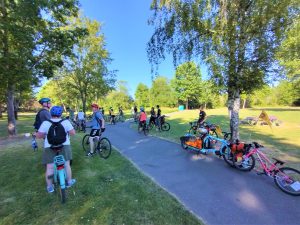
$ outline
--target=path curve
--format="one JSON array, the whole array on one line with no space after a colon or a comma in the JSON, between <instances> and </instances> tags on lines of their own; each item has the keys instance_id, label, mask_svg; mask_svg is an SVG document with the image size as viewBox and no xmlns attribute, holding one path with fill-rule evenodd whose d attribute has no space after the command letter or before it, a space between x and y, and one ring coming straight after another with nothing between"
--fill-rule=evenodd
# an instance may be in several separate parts
<instances>
[{"instance_id":1,"label":"path curve","mask_svg":"<svg viewBox=\"0 0 300 225\"><path fill-rule=\"evenodd\" d=\"M136 165L140 170L173 195L187 208L200 218L207 224L238 224L289 225L300 224L300 197L296 197L288 195L279 190L272 179L265 176L260 176L253 172L242 172L227 166L225 162L213 155L207 156L203 159L197 159L196 155L188 151L184 151L179 144L164 140L151 136L145 136L130 128L130 123L127 122L114 125L108 125L104 134L119 151Z\"/></svg>"}]
</instances>

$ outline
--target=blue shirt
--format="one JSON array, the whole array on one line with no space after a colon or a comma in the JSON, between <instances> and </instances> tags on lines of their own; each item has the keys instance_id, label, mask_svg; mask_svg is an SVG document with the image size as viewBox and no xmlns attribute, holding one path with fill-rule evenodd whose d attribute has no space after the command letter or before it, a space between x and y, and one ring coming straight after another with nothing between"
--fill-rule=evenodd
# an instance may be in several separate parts
<instances>
[{"instance_id":1,"label":"blue shirt","mask_svg":"<svg viewBox=\"0 0 300 225\"><path fill-rule=\"evenodd\" d=\"M97 122L99 121L100 122L103 118L103 116L100 111L97 111L93 113L91 123L91 128L94 129L100 129L101 127L101 125ZM97 120L98 118L98 121Z\"/></svg>"}]
</instances>

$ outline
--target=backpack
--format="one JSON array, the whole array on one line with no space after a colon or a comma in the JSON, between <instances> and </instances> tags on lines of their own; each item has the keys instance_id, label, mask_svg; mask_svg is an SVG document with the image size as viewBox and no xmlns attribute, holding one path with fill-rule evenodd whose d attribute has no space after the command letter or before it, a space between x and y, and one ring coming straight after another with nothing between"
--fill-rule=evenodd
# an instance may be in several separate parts
<instances>
[{"instance_id":1,"label":"backpack","mask_svg":"<svg viewBox=\"0 0 300 225\"><path fill-rule=\"evenodd\" d=\"M40 120L40 115L41 111L46 110L47 109L41 109L41 110L40 109L36 115L34 125L33 123L34 129L38 130L40 127L42 123L41 118Z\"/></svg>"},{"instance_id":2,"label":"backpack","mask_svg":"<svg viewBox=\"0 0 300 225\"><path fill-rule=\"evenodd\" d=\"M61 123L64 120L57 121L59 122L54 122L50 120L46 120L48 121L52 124L51 125L48 131L47 138L48 141L51 146L52 147L49 147L53 149L62 147L62 145L66 140L66 135L65 129Z\"/></svg>"}]
</instances>

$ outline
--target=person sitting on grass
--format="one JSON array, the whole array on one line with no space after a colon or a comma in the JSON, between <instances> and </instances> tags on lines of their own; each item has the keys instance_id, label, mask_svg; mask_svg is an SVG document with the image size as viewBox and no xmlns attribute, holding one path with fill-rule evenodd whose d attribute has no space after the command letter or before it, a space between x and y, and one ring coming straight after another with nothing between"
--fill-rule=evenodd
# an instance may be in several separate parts
<instances>
[{"instance_id":1,"label":"person sitting on grass","mask_svg":"<svg viewBox=\"0 0 300 225\"><path fill-rule=\"evenodd\" d=\"M51 122L57 122L61 121L61 124L65 130L66 140L62 145L61 153L64 157L65 161L65 166L67 181L67 188L68 188L75 184L76 180L72 178L72 173L70 165L70 160L72 160L72 152L71 148L69 135L75 135L75 131L69 120L62 120L61 117L63 111L62 107L58 106L53 106L50 111L51 117ZM56 155L56 151L52 150L47 138L48 132L52 124L49 120L45 120L41 125L36 135L37 138L44 138L44 150L42 154L42 162L45 166L46 163L46 171L45 175L47 187L46 188L47 192L50 193L54 192L54 187L51 179L48 178L54 174L54 165L53 160Z\"/></svg>"}]
</instances>

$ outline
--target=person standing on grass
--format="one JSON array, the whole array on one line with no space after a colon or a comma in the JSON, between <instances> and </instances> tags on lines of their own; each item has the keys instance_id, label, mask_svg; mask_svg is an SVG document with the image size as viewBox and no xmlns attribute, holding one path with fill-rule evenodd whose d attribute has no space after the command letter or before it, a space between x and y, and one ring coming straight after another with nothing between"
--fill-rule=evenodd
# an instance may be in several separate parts
<instances>
[{"instance_id":1,"label":"person standing on grass","mask_svg":"<svg viewBox=\"0 0 300 225\"><path fill-rule=\"evenodd\" d=\"M38 113L36 115L34 125L33 125L35 130L37 131L40 127L42 123L46 120L48 120L52 117L51 116L49 111L51 107L51 99L49 98L41 98L38 102L42 105L42 109L38 111Z\"/></svg>"},{"instance_id":2,"label":"person standing on grass","mask_svg":"<svg viewBox=\"0 0 300 225\"><path fill-rule=\"evenodd\" d=\"M156 126L160 129L161 125L161 110L159 105L156 106L157 108L156 122Z\"/></svg>"},{"instance_id":3,"label":"person standing on grass","mask_svg":"<svg viewBox=\"0 0 300 225\"><path fill-rule=\"evenodd\" d=\"M156 121L156 113L154 107L152 107L150 113L150 119L149 124L154 123L152 124L156 124L155 119Z\"/></svg>"},{"instance_id":4,"label":"person standing on grass","mask_svg":"<svg viewBox=\"0 0 300 225\"><path fill-rule=\"evenodd\" d=\"M199 111L199 118L197 122L198 127L201 127L206 119L206 112L204 111L204 107L202 106L200 106Z\"/></svg>"},{"instance_id":5,"label":"person standing on grass","mask_svg":"<svg viewBox=\"0 0 300 225\"><path fill-rule=\"evenodd\" d=\"M95 140L101 136L101 133L105 131L105 122L102 114L99 110L99 106L95 103L91 105L93 113L92 116L92 120L87 123L88 124L86 125L91 127L91 130L89 140L90 148L90 152L87 153L87 156L93 156L94 152L94 150Z\"/></svg>"},{"instance_id":6,"label":"person standing on grass","mask_svg":"<svg viewBox=\"0 0 300 225\"><path fill-rule=\"evenodd\" d=\"M40 127L36 135L37 138L44 138L44 150L42 154L42 163L46 165L46 171L45 175L46 181L47 186L46 187L47 192L50 193L54 192L54 187L52 181L53 180L48 178L54 173L54 165L53 160L56 155L56 151L52 150L51 146L48 141L47 135L50 128L53 122L60 122L64 129L65 130L66 140L62 145L61 153L64 157L65 161L65 166L67 181L67 188L68 188L75 184L76 180L72 178L72 173L70 165L70 160L72 160L72 153L69 136L75 134L75 131L69 120L62 120L61 117L63 111L62 107L58 106L53 106L50 111L51 119L43 122Z\"/></svg>"}]
</instances>

